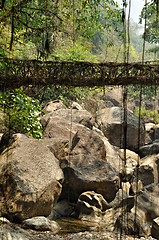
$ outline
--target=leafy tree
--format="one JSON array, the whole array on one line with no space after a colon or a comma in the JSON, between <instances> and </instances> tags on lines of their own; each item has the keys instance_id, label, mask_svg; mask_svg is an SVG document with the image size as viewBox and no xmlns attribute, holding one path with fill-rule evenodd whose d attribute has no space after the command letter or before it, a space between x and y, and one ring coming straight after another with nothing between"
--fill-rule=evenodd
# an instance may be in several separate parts
<instances>
[{"instance_id":1,"label":"leafy tree","mask_svg":"<svg viewBox=\"0 0 159 240\"><path fill-rule=\"evenodd\" d=\"M9 44L11 49L15 40L16 41L23 43L30 41L36 46L37 53L39 54L39 57L47 57L50 52L56 48L56 39L60 36L58 35L63 35L63 38L69 38L75 42L80 36L87 39L93 36L96 29L103 29L105 28L110 29L110 26L119 20L120 12L117 8L117 4L112 0L107 0L103 2L99 0L93 0L87 1L83 0L79 1L75 0L58 0L54 1L48 0L42 1L44 0L14 0L13 2L10 0L6 0L1 8L0 13L0 22L6 24L11 25L10 40ZM103 8L106 13L102 21L108 24L101 23L101 17L102 11Z\"/></svg>"},{"instance_id":2,"label":"leafy tree","mask_svg":"<svg viewBox=\"0 0 159 240\"><path fill-rule=\"evenodd\" d=\"M146 41L150 42L151 43L155 43L155 44L159 43L159 24L158 17L156 15L156 7L154 3L153 2L149 3L146 7L144 7L141 13L140 23L141 21L142 23L142 19L145 19L145 10L146 12L147 27L146 32Z\"/></svg>"},{"instance_id":3,"label":"leafy tree","mask_svg":"<svg viewBox=\"0 0 159 240\"><path fill-rule=\"evenodd\" d=\"M144 7L141 13L140 19L140 23L142 23L142 20L146 18L147 26L145 36L145 40L150 43L155 44L157 44L153 47L148 49L148 53L149 52L155 53L156 57L158 56L159 48L158 46L159 42L159 28L158 5L158 1L152 0L151 1L151 2L146 5L148 6L144 6ZM143 36L144 38L144 33Z\"/></svg>"},{"instance_id":4,"label":"leafy tree","mask_svg":"<svg viewBox=\"0 0 159 240\"><path fill-rule=\"evenodd\" d=\"M42 126L40 122L37 118L37 117L41 112L41 108L38 100L35 100L30 98L22 92L22 88L20 89L16 89L11 91L7 91L3 93L0 93L0 108L1 112L4 112L4 123L7 128L14 132L26 133L31 136L38 139L42 137Z\"/></svg>"}]
</instances>

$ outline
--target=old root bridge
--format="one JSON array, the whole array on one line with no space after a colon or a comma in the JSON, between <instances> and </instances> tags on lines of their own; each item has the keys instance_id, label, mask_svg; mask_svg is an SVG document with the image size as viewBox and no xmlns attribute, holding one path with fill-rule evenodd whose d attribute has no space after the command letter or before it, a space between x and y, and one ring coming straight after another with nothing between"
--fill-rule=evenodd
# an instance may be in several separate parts
<instances>
[{"instance_id":1,"label":"old root bridge","mask_svg":"<svg viewBox=\"0 0 159 240\"><path fill-rule=\"evenodd\" d=\"M148 86L153 85L159 85L159 62L148 62L143 64L141 63L101 63L79 62L57 62L49 61L27 60L10 59L6 58L0 58L0 89L8 89L17 88L21 86L36 85L57 85L87 87L111 85L121 85L140 84Z\"/></svg>"}]
</instances>

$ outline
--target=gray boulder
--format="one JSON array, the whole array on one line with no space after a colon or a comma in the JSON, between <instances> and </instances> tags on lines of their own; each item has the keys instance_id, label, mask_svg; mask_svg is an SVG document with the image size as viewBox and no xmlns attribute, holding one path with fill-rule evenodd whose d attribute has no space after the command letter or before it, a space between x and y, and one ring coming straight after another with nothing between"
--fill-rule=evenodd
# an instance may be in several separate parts
<instances>
[{"instance_id":1,"label":"gray boulder","mask_svg":"<svg viewBox=\"0 0 159 240\"><path fill-rule=\"evenodd\" d=\"M139 235L140 233L140 229L141 227L144 223L144 215L142 218L142 214L139 213L139 210L136 215L132 212L131 211L129 212L122 212L118 218L115 224L115 229L120 232L122 231L122 233L129 235Z\"/></svg>"},{"instance_id":2,"label":"gray boulder","mask_svg":"<svg viewBox=\"0 0 159 240\"><path fill-rule=\"evenodd\" d=\"M122 161L118 154L119 148L114 146L110 144L108 140L104 135L101 130L97 129L98 128L93 127L93 129L98 135L104 143L106 151L106 160L116 171L116 172L120 173L119 166L122 166Z\"/></svg>"},{"instance_id":3,"label":"gray boulder","mask_svg":"<svg viewBox=\"0 0 159 240\"><path fill-rule=\"evenodd\" d=\"M71 124L72 122L82 124L92 129L94 121L91 114L87 111L86 110L68 109L61 109L54 111L45 115L41 118L41 122L44 128L45 129L50 127L47 125L53 124L53 122L58 121L66 121Z\"/></svg>"},{"instance_id":4,"label":"gray boulder","mask_svg":"<svg viewBox=\"0 0 159 240\"><path fill-rule=\"evenodd\" d=\"M62 191L60 198L65 199L68 195L71 202L76 202L80 194L87 191L94 191L97 193L102 194L105 199L109 202L113 200L119 188L120 182L119 177L117 173L113 167L107 162L95 156L83 154L76 155L70 155L67 159L63 159L64 163L60 163L63 168L65 178Z\"/></svg>"},{"instance_id":5,"label":"gray boulder","mask_svg":"<svg viewBox=\"0 0 159 240\"><path fill-rule=\"evenodd\" d=\"M139 191L137 199L137 212L140 208L140 211L143 211L145 214L145 222L152 222L152 220L159 216L159 183L154 183L144 187L143 189ZM133 209L131 210L135 212L135 209Z\"/></svg>"},{"instance_id":6,"label":"gray boulder","mask_svg":"<svg viewBox=\"0 0 159 240\"><path fill-rule=\"evenodd\" d=\"M106 152L105 145L101 138L93 131L87 128L79 129L73 137L70 152L71 150L71 155L75 156L80 154L87 155L97 156L100 159L106 160Z\"/></svg>"},{"instance_id":7,"label":"gray boulder","mask_svg":"<svg viewBox=\"0 0 159 240\"><path fill-rule=\"evenodd\" d=\"M144 186L148 185L152 183L158 183L159 179L158 178L159 159L159 153L158 155L154 155L145 157L141 159L141 163L139 168L138 171L138 179L142 181L143 185Z\"/></svg>"},{"instance_id":8,"label":"gray boulder","mask_svg":"<svg viewBox=\"0 0 159 240\"><path fill-rule=\"evenodd\" d=\"M115 199L111 202L110 201L109 206L110 208L106 210L102 219L102 226L104 223L105 228L109 231L114 231L114 228L119 217L124 212L130 212L131 209L134 205L134 198L132 197L128 197L128 196L125 192L120 189L119 190L116 195Z\"/></svg>"},{"instance_id":9,"label":"gray boulder","mask_svg":"<svg viewBox=\"0 0 159 240\"><path fill-rule=\"evenodd\" d=\"M153 142L153 143L145 145L141 147L140 146L139 153L140 157L142 158L148 156L155 155L153 154L158 154L159 152L159 141L157 140Z\"/></svg>"},{"instance_id":10,"label":"gray boulder","mask_svg":"<svg viewBox=\"0 0 159 240\"><path fill-rule=\"evenodd\" d=\"M45 117L42 120L44 128L44 137L43 141L49 148L58 159L59 159L68 155L70 151L71 147L73 150L72 140L73 138L79 130L86 129L86 127L84 125L74 122L71 121L71 115L68 119L65 117L63 118L60 114L58 115L47 118L50 120L46 121ZM46 116L47 117L48 117L48 113ZM58 112L57 110L56 113Z\"/></svg>"},{"instance_id":11,"label":"gray boulder","mask_svg":"<svg viewBox=\"0 0 159 240\"><path fill-rule=\"evenodd\" d=\"M157 183L155 184L156 183L146 186L139 191L137 192L137 196L131 197L133 201L134 206L129 209L125 209L121 212L120 216L116 219L115 229L119 230L126 234L136 234L141 236L148 237L151 233L151 227L152 223L155 218L159 217L159 184Z\"/></svg>"},{"instance_id":12,"label":"gray boulder","mask_svg":"<svg viewBox=\"0 0 159 240\"><path fill-rule=\"evenodd\" d=\"M66 121L59 119L57 121L50 123L46 129L44 133L45 138L44 136L43 142L48 146L51 151L55 156L57 158L61 161L62 158L68 157L69 153L71 155L76 155L83 154L96 156L104 160L106 159L106 154L105 145L101 138L99 137L97 133L87 128L80 124L74 123L70 124L66 119Z\"/></svg>"},{"instance_id":13,"label":"gray boulder","mask_svg":"<svg viewBox=\"0 0 159 240\"><path fill-rule=\"evenodd\" d=\"M50 220L43 216L36 216L38 217L34 217L29 219L24 220L22 224L23 228L31 229L41 231L50 231L55 233L59 232L60 228L59 224L57 222L53 221Z\"/></svg>"},{"instance_id":14,"label":"gray boulder","mask_svg":"<svg viewBox=\"0 0 159 240\"><path fill-rule=\"evenodd\" d=\"M59 166L59 162L49 150L41 141L34 139L28 137L22 134L15 134L10 141L9 145L0 155L1 159L0 164L0 202L1 214L8 216L9 219L19 221L35 216L39 215L48 216L50 213L52 208L56 202L61 192L63 179L63 173Z\"/></svg>"},{"instance_id":15,"label":"gray boulder","mask_svg":"<svg viewBox=\"0 0 159 240\"><path fill-rule=\"evenodd\" d=\"M80 194L86 191L94 191L103 195L106 200L111 201L115 197L115 193L118 191L119 185L119 178L118 174L112 166L107 162L106 158L106 154L105 144L99 135L99 134L87 127L78 123L85 117L90 116L87 111L83 111L83 115L77 110L73 113L72 118L73 122L70 122L70 111L63 112L58 110L50 117L48 123L45 118L44 124L46 127L44 131L44 142L59 160L61 168L63 169L65 180L63 184L63 189L60 198L60 200L66 199L69 196L71 202L76 202Z\"/></svg>"},{"instance_id":16,"label":"gray boulder","mask_svg":"<svg viewBox=\"0 0 159 240\"><path fill-rule=\"evenodd\" d=\"M98 111L96 117L96 124L99 129L101 129L104 134L108 139L111 144L117 146L121 148L124 148L124 136L123 132L124 122L124 112L123 108L119 107L113 107L111 108L106 108ZM127 144L126 148L131 150L134 151L138 150L138 126L139 118L127 109L127 131L126 142ZM141 120L140 134L141 132L140 142L140 146L144 145L145 141L145 131L143 122Z\"/></svg>"}]
</instances>

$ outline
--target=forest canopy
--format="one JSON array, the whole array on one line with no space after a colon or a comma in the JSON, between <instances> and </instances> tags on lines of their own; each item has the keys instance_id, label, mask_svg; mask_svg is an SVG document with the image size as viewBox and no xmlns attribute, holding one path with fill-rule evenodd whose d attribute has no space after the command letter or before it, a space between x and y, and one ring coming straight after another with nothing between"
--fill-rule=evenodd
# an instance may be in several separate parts
<instances>
[{"instance_id":1,"label":"forest canopy","mask_svg":"<svg viewBox=\"0 0 159 240\"><path fill-rule=\"evenodd\" d=\"M35 46L35 51L39 57L43 57L53 52L57 45L58 44L62 45L64 40L69 43L72 42L84 42L93 37L95 33L99 28L102 32L103 29L111 30L112 25L116 25L120 20L120 9L115 1L109 0L103 2L98 0L81 1L73 0L72 1L66 0L58 0L54 1L46 0L45 1L41 0L20 0L22 1L15 0L13 1L7 0L2 2L0 14L0 30L7 35L8 29L10 29L10 33L7 37L7 46L3 46L4 43L1 39L1 47L5 55L7 51L13 48L14 43L19 44L20 49L26 44Z\"/></svg>"},{"instance_id":2,"label":"forest canopy","mask_svg":"<svg viewBox=\"0 0 159 240\"><path fill-rule=\"evenodd\" d=\"M2 0L0 8L0 56L34 59L65 60L69 60L69 59L82 61L85 60L94 62L99 61L110 61L111 58L114 61L122 61L123 41L123 29L122 25L123 17L123 9L120 9L116 1L114 0L107 0L103 1L99 0L57 0L53 1L49 0ZM148 6L148 12L147 16L148 20L148 26L147 31L151 33L150 28L153 24L154 34L146 35L146 39L151 43L156 43L158 36L157 27L154 28L155 23L152 20L158 11L158 1L153 0ZM140 37L133 33L132 36L133 39L130 48L130 61L139 61L141 53L140 55L141 50L136 52L137 48L142 45ZM126 8L128 1L123 0L123 8ZM144 19L144 8L141 14L141 19ZM130 31L131 33L134 26L133 23L130 27ZM134 45L135 38L138 39L138 44ZM113 56L109 57L110 53ZM153 40L148 38L152 38L153 35Z\"/></svg>"}]
</instances>

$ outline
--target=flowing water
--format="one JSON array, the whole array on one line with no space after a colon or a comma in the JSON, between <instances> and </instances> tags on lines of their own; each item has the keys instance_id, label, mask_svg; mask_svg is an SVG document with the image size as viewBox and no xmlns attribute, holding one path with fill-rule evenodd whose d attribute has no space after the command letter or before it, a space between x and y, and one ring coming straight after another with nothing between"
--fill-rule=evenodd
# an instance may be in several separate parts
<instances>
[{"instance_id":1,"label":"flowing water","mask_svg":"<svg viewBox=\"0 0 159 240\"><path fill-rule=\"evenodd\" d=\"M56 220L60 226L61 228L60 232L63 233L75 233L87 231L100 231L102 230L97 223L85 221L83 221L73 218L61 218L63 219L58 219Z\"/></svg>"}]
</instances>

